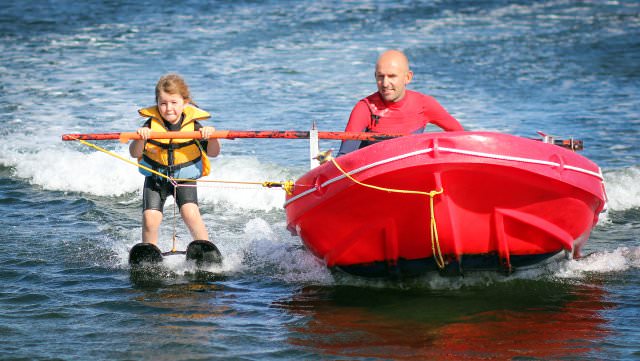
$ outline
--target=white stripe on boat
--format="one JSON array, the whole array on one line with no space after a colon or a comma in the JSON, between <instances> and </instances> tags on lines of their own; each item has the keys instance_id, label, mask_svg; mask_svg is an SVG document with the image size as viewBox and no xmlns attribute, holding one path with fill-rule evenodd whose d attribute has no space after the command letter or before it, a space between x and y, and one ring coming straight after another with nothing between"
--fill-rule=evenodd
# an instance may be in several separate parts
<instances>
[{"instance_id":1,"label":"white stripe on boat","mask_svg":"<svg viewBox=\"0 0 640 361\"><path fill-rule=\"evenodd\" d=\"M596 172L570 165L563 165L557 162L547 161L535 159L503 155L474 151L465 150L445 147L437 147L438 152L446 152L493 159L526 163L545 165L552 167L560 167L564 169L570 170L590 175L598 178L602 181L604 179L600 169ZM351 176L372 168L385 164L418 155L427 154L433 152L435 148L428 148L411 152L385 159L354 169L346 173ZM284 203L284 207L295 201L316 191L319 187L313 187L291 198ZM319 188L325 187L333 183L346 178L346 175L342 174L322 183Z\"/></svg>"}]
</instances>

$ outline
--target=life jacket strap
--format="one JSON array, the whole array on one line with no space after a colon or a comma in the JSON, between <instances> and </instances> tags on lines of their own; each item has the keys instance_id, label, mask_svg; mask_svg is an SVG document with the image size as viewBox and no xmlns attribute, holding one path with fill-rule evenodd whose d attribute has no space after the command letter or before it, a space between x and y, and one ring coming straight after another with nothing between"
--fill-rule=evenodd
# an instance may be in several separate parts
<instances>
[{"instance_id":1,"label":"life jacket strap","mask_svg":"<svg viewBox=\"0 0 640 361\"><path fill-rule=\"evenodd\" d=\"M171 143L163 143L156 140L150 139L147 142L154 145L162 148L168 150L173 150L178 149L198 143L195 141L197 140L192 140L187 142L177 143L169 142Z\"/></svg>"},{"instance_id":2,"label":"life jacket strap","mask_svg":"<svg viewBox=\"0 0 640 361\"><path fill-rule=\"evenodd\" d=\"M157 162L152 159L146 155L143 156L144 161L148 163L154 171L171 176L178 170L191 165L195 164L200 161L200 157L190 161L176 165L164 165Z\"/></svg>"}]
</instances>

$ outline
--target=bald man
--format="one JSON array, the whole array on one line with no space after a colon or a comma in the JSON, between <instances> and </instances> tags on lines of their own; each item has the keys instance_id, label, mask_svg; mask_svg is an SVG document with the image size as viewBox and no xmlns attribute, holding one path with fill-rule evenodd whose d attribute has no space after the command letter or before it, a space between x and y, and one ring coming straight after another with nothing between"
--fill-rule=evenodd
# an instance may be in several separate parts
<instances>
[{"instance_id":1,"label":"bald man","mask_svg":"<svg viewBox=\"0 0 640 361\"><path fill-rule=\"evenodd\" d=\"M352 110L345 132L399 133L410 134L422 133L428 123L432 123L447 131L459 131L464 130L460 123L443 108L433 97L406 89L413 77L413 73L410 69L408 59L400 50L389 50L380 55L376 64L375 75L378 91L359 101ZM342 155L371 144L370 142L360 141L342 141L338 156Z\"/></svg>"}]
</instances>

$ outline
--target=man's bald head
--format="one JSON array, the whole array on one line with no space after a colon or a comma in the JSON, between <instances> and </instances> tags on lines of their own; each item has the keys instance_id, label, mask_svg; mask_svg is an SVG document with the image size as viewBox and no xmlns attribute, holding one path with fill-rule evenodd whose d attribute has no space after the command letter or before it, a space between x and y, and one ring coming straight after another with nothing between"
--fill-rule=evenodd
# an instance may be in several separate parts
<instances>
[{"instance_id":1,"label":"man's bald head","mask_svg":"<svg viewBox=\"0 0 640 361\"><path fill-rule=\"evenodd\" d=\"M409 63L408 59L404 53L398 50L389 50L382 53L379 57L376 64L376 71L378 67L387 65L394 64L399 68L406 71L409 71Z\"/></svg>"}]
</instances>

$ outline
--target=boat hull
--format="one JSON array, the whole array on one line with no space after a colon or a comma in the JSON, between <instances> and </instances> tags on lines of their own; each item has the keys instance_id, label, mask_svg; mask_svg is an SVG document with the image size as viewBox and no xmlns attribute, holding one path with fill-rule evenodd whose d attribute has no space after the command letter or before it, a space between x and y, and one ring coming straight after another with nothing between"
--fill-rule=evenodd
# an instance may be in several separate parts
<instances>
[{"instance_id":1,"label":"boat hull","mask_svg":"<svg viewBox=\"0 0 640 361\"><path fill-rule=\"evenodd\" d=\"M596 164L574 152L552 144L504 134L485 132L451 132L414 135L374 144L336 159L337 164L327 162L305 174L296 181L293 194L289 195L285 204L288 230L300 237L310 251L325 262L326 266L359 275L376 277L392 275L413 276L430 271L459 274L471 270L498 270L507 272L537 264L560 253L577 258L606 202L601 172Z\"/></svg>"}]
</instances>

